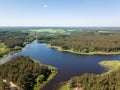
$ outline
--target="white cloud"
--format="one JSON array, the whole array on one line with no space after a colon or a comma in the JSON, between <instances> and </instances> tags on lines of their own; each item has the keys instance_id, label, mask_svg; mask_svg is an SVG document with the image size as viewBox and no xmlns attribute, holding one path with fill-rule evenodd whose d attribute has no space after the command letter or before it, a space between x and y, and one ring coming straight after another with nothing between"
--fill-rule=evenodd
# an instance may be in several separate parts
<instances>
[{"instance_id":1,"label":"white cloud","mask_svg":"<svg viewBox=\"0 0 120 90\"><path fill-rule=\"evenodd\" d=\"M49 6L47 5L42 6L45 8L46 8Z\"/></svg>"}]
</instances>

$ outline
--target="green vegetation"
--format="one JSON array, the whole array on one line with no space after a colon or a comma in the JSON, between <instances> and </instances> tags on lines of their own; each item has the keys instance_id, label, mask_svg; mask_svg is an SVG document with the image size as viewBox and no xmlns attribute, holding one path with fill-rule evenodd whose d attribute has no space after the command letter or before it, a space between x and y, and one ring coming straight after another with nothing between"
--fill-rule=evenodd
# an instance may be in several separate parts
<instances>
[{"instance_id":1,"label":"green vegetation","mask_svg":"<svg viewBox=\"0 0 120 90\"><path fill-rule=\"evenodd\" d=\"M63 34L61 33L65 33L65 31L64 30L60 30L50 29L38 29L36 30L30 30L31 32L35 32L39 33L37 32L46 33L53 33L54 34L59 33Z\"/></svg>"},{"instance_id":2,"label":"green vegetation","mask_svg":"<svg viewBox=\"0 0 120 90\"><path fill-rule=\"evenodd\" d=\"M68 82L64 83L61 85L60 85L58 90L65 90L62 88L66 88L66 85L68 85L67 89L70 90L74 90L76 88L82 88L82 90L119 90L120 88L120 61L104 61L100 62L100 64L106 67L111 67L115 69L110 72L106 74L97 75L95 74L85 74L81 76L78 77L78 76L71 78Z\"/></svg>"},{"instance_id":3,"label":"green vegetation","mask_svg":"<svg viewBox=\"0 0 120 90\"><path fill-rule=\"evenodd\" d=\"M4 43L0 43L0 57L4 57L4 55L8 54L10 51L8 47L7 49L7 47Z\"/></svg>"},{"instance_id":4,"label":"green vegetation","mask_svg":"<svg viewBox=\"0 0 120 90\"><path fill-rule=\"evenodd\" d=\"M114 61L116 60L112 61L103 61L99 63L100 65L114 70L114 69L118 69L120 66L120 61L116 61L118 60Z\"/></svg>"},{"instance_id":5,"label":"green vegetation","mask_svg":"<svg viewBox=\"0 0 120 90\"><path fill-rule=\"evenodd\" d=\"M56 69L52 67L40 64L41 63L35 62L28 57L20 56L21 57L17 57L11 60L0 66L0 74L1 78L14 83L19 86L22 90L37 90L41 88L54 77L56 73ZM1 87L3 87L2 84Z\"/></svg>"},{"instance_id":6,"label":"green vegetation","mask_svg":"<svg viewBox=\"0 0 120 90\"><path fill-rule=\"evenodd\" d=\"M64 30L63 29L64 33L58 33L60 32L55 33L49 32L37 32L38 43L39 42L40 42L48 44L53 48L57 49L61 51L65 51L77 54L104 54L108 55L113 54L111 55L116 54L120 54L120 40L119 42L120 36L120 31L115 32L111 31L102 32L95 30L88 31L86 30L87 31L81 30Z\"/></svg>"},{"instance_id":7,"label":"green vegetation","mask_svg":"<svg viewBox=\"0 0 120 90\"><path fill-rule=\"evenodd\" d=\"M27 44L33 41L34 39L35 41L35 36L34 38L31 34L30 36L30 32L26 31L27 32L23 31L14 31L10 30L12 31L0 31L0 58L3 57L7 56L8 55L16 52L22 50L22 46L23 47Z\"/></svg>"},{"instance_id":8,"label":"green vegetation","mask_svg":"<svg viewBox=\"0 0 120 90\"><path fill-rule=\"evenodd\" d=\"M82 52L74 51L74 49L68 49L66 50L59 46L53 46L49 44L47 44L47 46L55 49L59 51L66 52L74 53L75 54L88 55L113 55L120 54L119 50L118 52L110 52L96 51L91 52L85 53L87 52Z\"/></svg>"},{"instance_id":9,"label":"green vegetation","mask_svg":"<svg viewBox=\"0 0 120 90\"><path fill-rule=\"evenodd\" d=\"M52 67L53 66L48 66L48 67L51 71L51 73L47 79L47 80L43 82L44 81L40 81L45 77L42 75L38 76L38 79L37 77L36 81L37 82L33 89L34 90L38 90L44 87L48 82L54 78L57 73L56 68Z\"/></svg>"}]
</instances>

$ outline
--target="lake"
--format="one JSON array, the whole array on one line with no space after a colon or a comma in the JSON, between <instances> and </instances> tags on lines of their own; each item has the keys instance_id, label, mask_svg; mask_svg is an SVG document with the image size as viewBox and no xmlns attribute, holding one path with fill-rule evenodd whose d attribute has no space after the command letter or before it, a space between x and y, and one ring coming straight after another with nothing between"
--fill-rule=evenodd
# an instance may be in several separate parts
<instances>
[{"instance_id":1,"label":"lake","mask_svg":"<svg viewBox=\"0 0 120 90\"><path fill-rule=\"evenodd\" d=\"M61 82L63 82L68 80L72 77L75 76L79 76L85 73L92 73L99 74L107 71L107 69L99 65L98 62L105 60L118 60L120 59L120 55L109 56L99 55L79 55L73 54L66 52L61 52L56 50L49 47L44 44L36 42L32 42L32 43L25 46L22 52L16 53L7 57L5 60L5 61L9 61L11 58L15 58L14 57L23 55L24 56L28 56L32 58L33 59L38 60L41 62L39 63L50 65L56 67L57 67L58 71L58 72L54 79L49 82L42 90L53 90L53 87Z\"/></svg>"}]
</instances>

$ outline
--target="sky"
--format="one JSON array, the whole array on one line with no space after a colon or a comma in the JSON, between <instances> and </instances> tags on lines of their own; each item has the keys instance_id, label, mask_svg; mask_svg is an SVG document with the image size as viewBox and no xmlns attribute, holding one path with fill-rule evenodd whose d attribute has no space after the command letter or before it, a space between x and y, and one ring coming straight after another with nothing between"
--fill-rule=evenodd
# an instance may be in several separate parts
<instances>
[{"instance_id":1,"label":"sky","mask_svg":"<svg viewBox=\"0 0 120 90\"><path fill-rule=\"evenodd\" d=\"M0 26L80 26L78 27L87 26L103 26L120 27L120 0L0 0Z\"/></svg>"}]
</instances>

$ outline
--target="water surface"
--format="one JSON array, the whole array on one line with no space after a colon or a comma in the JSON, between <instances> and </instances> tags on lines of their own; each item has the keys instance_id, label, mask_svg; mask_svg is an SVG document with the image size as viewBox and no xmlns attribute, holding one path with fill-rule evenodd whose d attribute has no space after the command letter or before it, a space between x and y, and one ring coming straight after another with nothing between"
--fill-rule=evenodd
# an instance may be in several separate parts
<instances>
[{"instance_id":1,"label":"water surface","mask_svg":"<svg viewBox=\"0 0 120 90\"><path fill-rule=\"evenodd\" d=\"M35 42L32 43L27 45L26 45L22 52L16 53L7 57L5 61L7 61L17 56L21 56L22 55L31 57L33 59L38 60L43 64L45 64L53 66L58 68L58 72L54 79L50 81L51 82L46 85L48 86L46 86L41 90L53 90L53 87L59 83L62 82L69 80L71 77L76 76L80 76L81 74L88 73L92 73L99 74L104 72L108 70L104 68L99 65L98 62L105 60L118 60L120 59L120 55L111 56L97 55L78 55L65 52L61 52L54 49L48 47L44 44L39 43Z\"/></svg>"}]
</instances>

